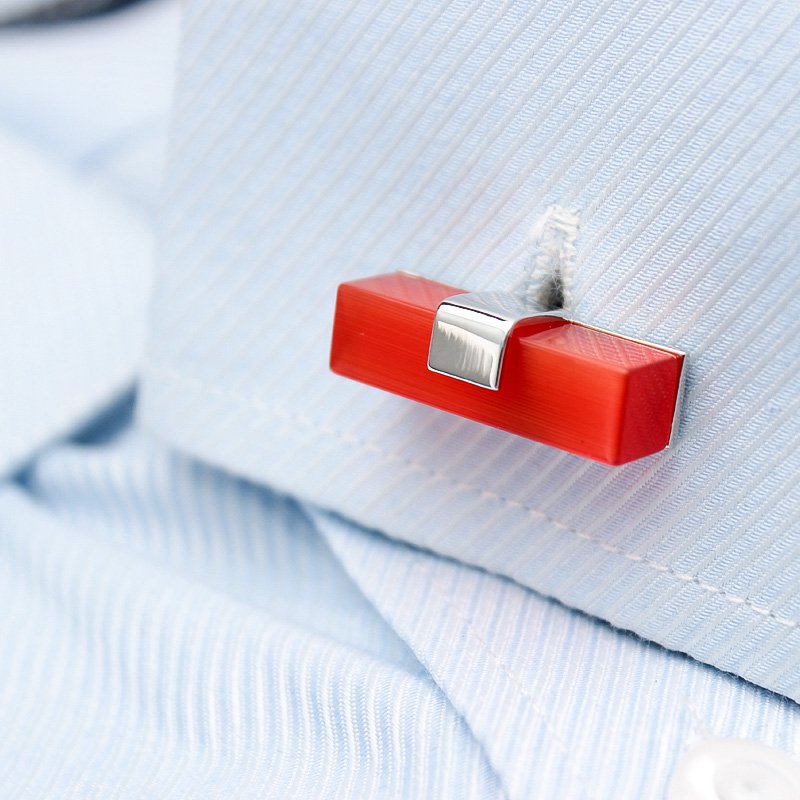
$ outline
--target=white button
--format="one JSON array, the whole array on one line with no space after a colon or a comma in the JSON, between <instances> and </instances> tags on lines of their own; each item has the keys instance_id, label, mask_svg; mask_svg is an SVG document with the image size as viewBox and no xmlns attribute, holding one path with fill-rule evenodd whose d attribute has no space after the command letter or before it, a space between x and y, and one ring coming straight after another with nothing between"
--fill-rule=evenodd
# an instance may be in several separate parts
<instances>
[{"instance_id":1,"label":"white button","mask_svg":"<svg viewBox=\"0 0 800 800\"><path fill-rule=\"evenodd\" d=\"M751 741L731 739L707 740L692 748L680 760L670 786L669 800L800 800L800 764L785 753Z\"/></svg>"}]
</instances>

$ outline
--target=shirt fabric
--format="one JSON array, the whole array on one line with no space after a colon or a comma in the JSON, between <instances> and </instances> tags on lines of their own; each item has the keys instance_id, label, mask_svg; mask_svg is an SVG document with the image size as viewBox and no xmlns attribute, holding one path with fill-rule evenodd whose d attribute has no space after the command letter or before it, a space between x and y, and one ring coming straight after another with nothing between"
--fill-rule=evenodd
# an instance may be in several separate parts
<instances>
[{"instance_id":1,"label":"shirt fabric","mask_svg":"<svg viewBox=\"0 0 800 800\"><path fill-rule=\"evenodd\" d=\"M800 748L800 715L796 703L560 605L501 577L409 547L180 455L130 425L130 404L123 405L74 440L50 447L17 479L0 489L0 625L0 788L8 798L483 798L664 798L678 759L698 742L716 737L752 739L793 754Z\"/></svg>"},{"instance_id":2,"label":"shirt fabric","mask_svg":"<svg viewBox=\"0 0 800 800\"><path fill-rule=\"evenodd\" d=\"M225 305L208 307L210 286L242 292L263 265L233 258L242 230L259 237L265 211L249 178L226 214L214 192L193 198L216 224L189 227L187 188L167 187L168 253L174 236L206 266L189 259L179 276L173 259L160 265L142 405L126 390L139 374L154 200L150 187L160 107L119 117L120 147L106 160L75 155L98 151L78 124L60 126L10 102L1 82L0 160L14 166L11 184L0 183L0 202L20 216L6 259L30 268L4 274L17 290L0 294L10 340L22 330L36 360L22 361L23 348L0 348L6 380L0 398L15 422L0 430L0 746L0 795L12 798L310 798L664 798L680 758L698 743L718 736L751 739L792 755L800 752L798 706L788 696L798 658L779 622L747 627L753 610L743 610L741 631L714 630L718 661L787 688L778 694L569 607L512 578L526 548L551 567L567 558L603 579L591 608L616 575L620 606L633 585L652 600L654 590L630 558L591 561L603 548L581 551L581 541L548 531L542 514L484 510L485 492L462 489L462 517L452 520L449 470L478 470L487 451L522 483L534 458L557 496L581 490L558 479L570 465L602 492L635 492L669 478L681 451L634 471L597 473L574 459L519 442L327 377L319 354L328 346L313 303L303 308L309 339L280 348L274 335L262 350L256 312L230 320ZM189 7L183 51L172 164L182 164L181 130L194 130L208 147L232 119L194 101L220 97L230 53L237 69L256 63L263 31L274 28L288 50L330 41L341 28L318 6L320 29L285 8L284 29L259 5L238 4L230 25L216 7ZM81 29L152 51L157 40L167 49L175 19L157 3L117 15L113 25ZM737 517L736 560L750 543L768 559L771 571L752 574L790 597L794 539L779 527L763 540ZM357 417L339 416L359 433L330 449L317 417L272 413L286 382L309 381L307 409L326 417L347 399ZM680 642L710 636L719 619L706 591L693 596L703 627L673 597L670 572L662 598ZM748 504L761 494L760 472L742 468L714 497ZM287 303L306 276L285 269L260 313ZM221 165L211 158L192 180L247 178L250 161ZM107 82L121 74L134 107L153 86L145 71L139 84L108 66ZM437 472L408 468L415 447L437 448ZM797 511L779 468L768 487L786 492L776 513ZM364 452L364 441L396 454L388 465ZM377 4L354 15L366 27L389 7ZM230 331L228 356L211 359L221 330ZM417 527L368 523L412 518L402 505L413 505ZM336 268L318 291L354 274ZM461 5L466 34L479 6ZM225 387L200 381L206 371L227 377ZM568 302L596 296L579 292L577 270ZM537 259L518 270L535 284ZM256 84L232 82L228 92L253 92ZM701 359L693 396L705 396ZM74 131L70 149L50 131ZM638 528L619 547L648 540ZM742 393L743 420L757 395ZM283 102L275 106L289 121L297 109ZM467 430L466 451L448 444ZM248 380L260 386L253 413ZM257 207L252 218L239 203L246 198ZM18 207L2 194L25 192ZM729 456L743 464L736 437ZM686 449L695 447L690 413ZM219 60L197 57L213 45ZM771 391L777 366L759 389ZM655 287L674 280L654 273ZM151 429L134 420L134 404ZM212 232L220 252L206 250ZM498 267L498 282L514 280Z\"/></svg>"},{"instance_id":3,"label":"shirt fabric","mask_svg":"<svg viewBox=\"0 0 800 800\"><path fill-rule=\"evenodd\" d=\"M645 637L800 700L800 413L800 329L798 136L800 132L800 10L796 3L731 0L670 4L625 0L608 3L400 2L240 3L233 10L208 0L189 0L178 72L176 110L165 190L164 231L140 410L142 422L185 451L415 545L502 575ZM572 318L688 352L686 396L678 439L668 451L619 468L596 464L332 375L328 367L331 321L338 282L404 268L467 290L529 290L557 266Z\"/></svg>"}]
</instances>

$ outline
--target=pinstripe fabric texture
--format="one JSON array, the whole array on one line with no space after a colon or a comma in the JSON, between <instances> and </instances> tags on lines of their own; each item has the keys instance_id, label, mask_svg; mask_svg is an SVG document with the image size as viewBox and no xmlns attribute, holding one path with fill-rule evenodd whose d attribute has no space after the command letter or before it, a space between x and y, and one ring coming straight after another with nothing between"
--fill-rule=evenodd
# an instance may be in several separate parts
<instances>
[{"instance_id":1,"label":"pinstripe fabric texture","mask_svg":"<svg viewBox=\"0 0 800 800\"><path fill-rule=\"evenodd\" d=\"M314 517L338 558L359 587L417 654L483 744L509 798L662 798L680 756L700 741L718 737L755 739L794 754L800 753L800 708L794 703L612 628L543 598L507 580L387 540L315 512Z\"/></svg>"},{"instance_id":2,"label":"pinstripe fabric texture","mask_svg":"<svg viewBox=\"0 0 800 800\"><path fill-rule=\"evenodd\" d=\"M800 700L800 468L798 241L797 135L800 130L800 8L791 1L721 0L667 5L636 0L512 3L459 0L218 3L188 0L164 216L163 244L141 413L146 424L186 451L409 542L500 574L638 634ZM691 356L681 440L667 453L616 470L600 466L338 379L327 372L327 353L335 287L340 280L405 267L469 289L525 287L542 259L538 222L554 205L574 212L580 224L563 290L575 318L683 349Z\"/></svg>"},{"instance_id":3,"label":"pinstripe fabric texture","mask_svg":"<svg viewBox=\"0 0 800 800\"><path fill-rule=\"evenodd\" d=\"M0 737L0 793L5 798L229 798L503 797L498 781L473 735L428 674L347 577L302 510L294 502L247 485L178 456L129 431L107 444L85 440L60 446L41 456L20 482L0 485Z\"/></svg>"},{"instance_id":4,"label":"pinstripe fabric texture","mask_svg":"<svg viewBox=\"0 0 800 800\"><path fill-rule=\"evenodd\" d=\"M720 736L746 737L789 752L800 752L800 710L788 700L593 620L499 577L404 546L188 459L128 427L123 406L77 439L49 448L18 480L0 485L0 793L5 798L472 798L662 798L678 757L700 740Z\"/></svg>"}]
</instances>

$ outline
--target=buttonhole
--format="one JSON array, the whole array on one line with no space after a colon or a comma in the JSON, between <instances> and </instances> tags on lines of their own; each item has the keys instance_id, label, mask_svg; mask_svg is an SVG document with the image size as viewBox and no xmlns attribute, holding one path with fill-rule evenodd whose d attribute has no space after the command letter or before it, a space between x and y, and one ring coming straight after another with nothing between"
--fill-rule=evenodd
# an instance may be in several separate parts
<instances>
[{"instance_id":1,"label":"buttonhole","mask_svg":"<svg viewBox=\"0 0 800 800\"><path fill-rule=\"evenodd\" d=\"M577 210L553 204L535 221L530 231L532 252L526 298L532 305L550 310L569 307L577 252L576 245L579 232L580 217Z\"/></svg>"}]
</instances>

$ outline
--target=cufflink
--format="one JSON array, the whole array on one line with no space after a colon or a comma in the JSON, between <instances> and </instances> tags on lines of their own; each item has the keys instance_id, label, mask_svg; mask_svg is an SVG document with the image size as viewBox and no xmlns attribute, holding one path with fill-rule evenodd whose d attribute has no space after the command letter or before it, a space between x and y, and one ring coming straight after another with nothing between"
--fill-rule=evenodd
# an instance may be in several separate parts
<instances>
[{"instance_id":1,"label":"cufflink","mask_svg":"<svg viewBox=\"0 0 800 800\"><path fill-rule=\"evenodd\" d=\"M338 289L334 319L330 364L333 373L606 464L619 465L659 452L670 445L677 428L686 356L677 350L632 339L564 317L561 311L533 311L512 294L496 292L472 293L407 273L398 272L344 283Z\"/></svg>"}]
</instances>

